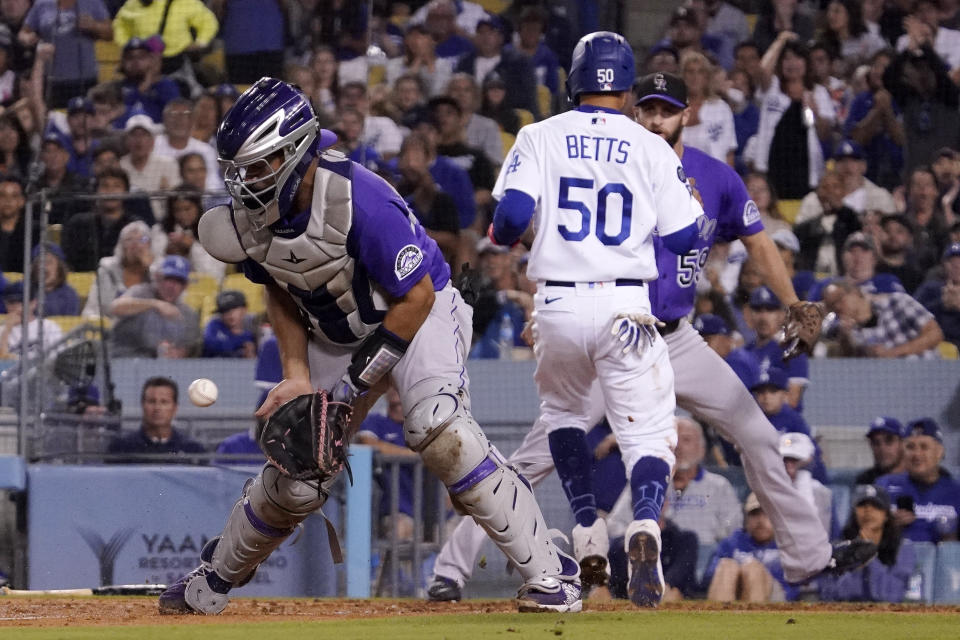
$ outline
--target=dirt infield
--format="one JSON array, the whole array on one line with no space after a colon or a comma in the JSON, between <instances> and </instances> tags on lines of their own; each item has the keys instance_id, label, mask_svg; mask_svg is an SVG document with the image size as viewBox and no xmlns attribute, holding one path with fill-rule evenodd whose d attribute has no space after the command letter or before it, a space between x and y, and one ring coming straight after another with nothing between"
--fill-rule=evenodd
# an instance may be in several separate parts
<instances>
[{"instance_id":1,"label":"dirt infield","mask_svg":"<svg viewBox=\"0 0 960 640\"><path fill-rule=\"evenodd\" d=\"M159 616L155 597L126 597L10 596L0 598L0 627L50 627L70 625L110 625L207 624L280 621L333 620L453 614L514 613L516 608L511 600L470 600L459 603L432 603L414 600L281 599L235 598L221 616ZM697 601L664 605L661 609L669 611L793 611L806 613L848 611L916 614L937 613L960 613L960 607L927 607L916 605L904 605L795 603L779 605L753 605L708 603ZM629 602L617 601L609 603L585 603L585 611L637 611Z\"/></svg>"}]
</instances>

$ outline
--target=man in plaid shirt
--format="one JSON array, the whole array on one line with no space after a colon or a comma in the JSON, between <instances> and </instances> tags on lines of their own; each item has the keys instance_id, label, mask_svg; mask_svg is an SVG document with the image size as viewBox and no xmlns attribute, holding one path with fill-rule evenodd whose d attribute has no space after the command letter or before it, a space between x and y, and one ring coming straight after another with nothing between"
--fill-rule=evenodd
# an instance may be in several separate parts
<instances>
[{"instance_id":1,"label":"man in plaid shirt","mask_svg":"<svg viewBox=\"0 0 960 640\"><path fill-rule=\"evenodd\" d=\"M928 358L936 357L936 346L945 338L933 315L910 295L898 292L875 295L865 293L852 281L843 278L832 283L824 290L824 301L828 310L837 314L837 322L833 332L839 343L841 356L860 356L890 358L914 356Z\"/></svg>"}]
</instances>

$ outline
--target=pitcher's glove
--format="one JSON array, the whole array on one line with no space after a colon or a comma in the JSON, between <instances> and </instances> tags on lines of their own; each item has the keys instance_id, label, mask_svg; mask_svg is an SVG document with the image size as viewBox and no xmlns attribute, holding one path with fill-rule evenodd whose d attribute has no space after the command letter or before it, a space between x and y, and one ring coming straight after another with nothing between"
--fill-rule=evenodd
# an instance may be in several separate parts
<instances>
[{"instance_id":1,"label":"pitcher's glove","mask_svg":"<svg viewBox=\"0 0 960 640\"><path fill-rule=\"evenodd\" d=\"M815 302L799 301L792 304L788 309L786 323L783 330L783 337L779 344L784 350L783 359L787 360L802 353L812 354L813 349L820 337L823 322L826 312L824 304Z\"/></svg>"},{"instance_id":2,"label":"pitcher's glove","mask_svg":"<svg viewBox=\"0 0 960 640\"><path fill-rule=\"evenodd\" d=\"M269 418L260 430L258 442L267 459L285 475L297 480L324 482L345 468L352 478L347 458L347 449L350 418L353 407L348 403L332 401L325 389L314 393L301 395L281 405Z\"/></svg>"}]
</instances>

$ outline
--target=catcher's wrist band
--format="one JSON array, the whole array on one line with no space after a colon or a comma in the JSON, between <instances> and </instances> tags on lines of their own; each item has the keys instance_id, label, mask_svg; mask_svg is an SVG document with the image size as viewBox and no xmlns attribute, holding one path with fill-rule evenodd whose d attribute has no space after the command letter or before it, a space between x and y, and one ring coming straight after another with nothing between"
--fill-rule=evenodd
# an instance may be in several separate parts
<instances>
[{"instance_id":1,"label":"catcher's wrist band","mask_svg":"<svg viewBox=\"0 0 960 640\"><path fill-rule=\"evenodd\" d=\"M369 336L363 341L355 354L347 371L353 384L360 390L366 390L374 385L396 365L403 356L409 346L409 342L392 333L381 325Z\"/></svg>"}]
</instances>

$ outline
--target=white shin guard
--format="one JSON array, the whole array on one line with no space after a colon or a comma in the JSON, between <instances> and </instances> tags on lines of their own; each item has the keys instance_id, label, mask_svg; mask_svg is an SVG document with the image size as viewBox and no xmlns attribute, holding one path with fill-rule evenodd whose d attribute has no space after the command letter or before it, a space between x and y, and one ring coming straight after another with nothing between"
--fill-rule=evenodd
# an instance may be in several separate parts
<instances>
[{"instance_id":1,"label":"white shin guard","mask_svg":"<svg viewBox=\"0 0 960 640\"><path fill-rule=\"evenodd\" d=\"M262 562L292 533L297 525L324 504L328 493L322 488L319 492L316 484L294 480L282 475L274 466L266 465L255 479L247 485L240 500L234 505L212 558L211 564L218 576L235 585L245 582Z\"/></svg>"},{"instance_id":2,"label":"white shin guard","mask_svg":"<svg viewBox=\"0 0 960 640\"><path fill-rule=\"evenodd\" d=\"M565 564L562 559L565 555L554 545L530 486L513 468L507 465L497 450L490 445L482 430L465 407L459 390L447 384L438 393L419 402L407 415L404 427L407 445L421 454L425 467L446 485L454 502L480 525L517 569L527 584L536 584L549 588L559 588L560 581L578 581L579 569L569 557Z\"/></svg>"}]
</instances>

